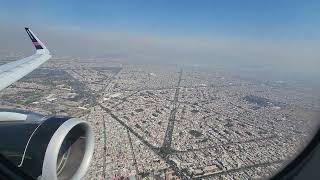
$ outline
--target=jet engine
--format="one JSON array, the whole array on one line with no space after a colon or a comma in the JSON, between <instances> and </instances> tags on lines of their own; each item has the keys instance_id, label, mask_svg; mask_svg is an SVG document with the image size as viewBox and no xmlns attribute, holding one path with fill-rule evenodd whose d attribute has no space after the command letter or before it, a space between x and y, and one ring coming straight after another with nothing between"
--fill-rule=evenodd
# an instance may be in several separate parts
<instances>
[{"instance_id":1,"label":"jet engine","mask_svg":"<svg viewBox=\"0 0 320 180\"><path fill-rule=\"evenodd\" d=\"M76 118L55 116L51 117L45 117L39 114L17 110L6 110L0 109L0 154L4 157L21 171L34 179L53 180L60 180L81 179L85 174L88 169L94 150L94 137L92 129L86 121Z\"/></svg>"}]
</instances>

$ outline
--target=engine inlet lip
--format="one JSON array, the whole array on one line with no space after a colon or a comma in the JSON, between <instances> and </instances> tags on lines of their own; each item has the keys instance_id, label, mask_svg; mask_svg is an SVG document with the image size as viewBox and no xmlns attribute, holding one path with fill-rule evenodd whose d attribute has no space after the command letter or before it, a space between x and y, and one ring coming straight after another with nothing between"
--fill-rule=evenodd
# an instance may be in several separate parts
<instances>
[{"instance_id":1,"label":"engine inlet lip","mask_svg":"<svg viewBox=\"0 0 320 180\"><path fill-rule=\"evenodd\" d=\"M88 122L82 120L78 118L71 118L62 124L56 131L53 135L48 145L46 150L43 164L42 171L41 179L49 179L56 180L58 179L56 170L57 168L57 164L58 154L65 137L66 137L70 130L76 126L81 125L85 130L85 135L86 139L85 144L85 153L83 157L82 161L78 169L71 179L77 180L82 178L85 174L89 167L92 157L94 149L94 138L93 131Z\"/></svg>"}]
</instances>

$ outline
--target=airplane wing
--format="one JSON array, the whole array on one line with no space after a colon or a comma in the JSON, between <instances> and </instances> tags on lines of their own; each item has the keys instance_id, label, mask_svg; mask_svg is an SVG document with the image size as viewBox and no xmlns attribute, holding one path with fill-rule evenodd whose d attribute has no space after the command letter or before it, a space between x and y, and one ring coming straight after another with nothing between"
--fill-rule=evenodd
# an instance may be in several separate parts
<instances>
[{"instance_id":1,"label":"airplane wing","mask_svg":"<svg viewBox=\"0 0 320 180\"><path fill-rule=\"evenodd\" d=\"M46 117L37 113L21 110L0 108L0 179L35 179L39 180L76 179L82 179L85 175L86 171L89 169L94 150L94 133L89 123L81 119L64 116L52 116ZM0 66L0 90L1 90L20 79L32 71L51 58L49 51L44 45L33 33L29 28L25 28L36 49L36 53L29 57ZM13 138L5 138L7 137L15 137Z\"/></svg>"},{"instance_id":2,"label":"airplane wing","mask_svg":"<svg viewBox=\"0 0 320 180\"><path fill-rule=\"evenodd\" d=\"M22 78L26 75L28 74L45 62L51 58L50 52L49 51L45 46L35 35L29 28L25 28L25 29L31 40L36 49L36 53L33 55L16 61L5 64L1 66L0 67L0 91L5 88Z\"/></svg>"}]
</instances>

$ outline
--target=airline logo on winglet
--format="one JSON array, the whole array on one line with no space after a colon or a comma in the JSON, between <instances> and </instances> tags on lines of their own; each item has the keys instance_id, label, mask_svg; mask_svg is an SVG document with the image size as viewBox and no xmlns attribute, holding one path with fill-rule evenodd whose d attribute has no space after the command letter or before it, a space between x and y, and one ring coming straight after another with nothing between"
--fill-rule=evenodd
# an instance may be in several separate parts
<instances>
[{"instance_id":1,"label":"airline logo on winglet","mask_svg":"<svg viewBox=\"0 0 320 180\"><path fill-rule=\"evenodd\" d=\"M29 28L26 27L25 29L31 40L33 44L37 50L40 49L44 49L40 43L38 41L33 34L29 29Z\"/></svg>"}]
</instances>

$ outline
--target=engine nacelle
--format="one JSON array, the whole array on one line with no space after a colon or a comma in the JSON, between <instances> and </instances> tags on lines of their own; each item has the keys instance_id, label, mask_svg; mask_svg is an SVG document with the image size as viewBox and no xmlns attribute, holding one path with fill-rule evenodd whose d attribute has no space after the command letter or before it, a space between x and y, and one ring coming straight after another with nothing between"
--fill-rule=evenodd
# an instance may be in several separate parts
<instances>
[{"instance_id":1,"label":"engine nacelle","mask_svg":"<svg viewBox=\"0 0 320 180\"><path fill-rule=\"evenodd\" d=\"M26 174L36 179L53 180L60 179L58 180L80 179L84 176L88 169L94 150L94 137L92 129L87 122L77 118L63 117L53 117L45 118L38 114L30 113L26 116L25 120L13 120L15 115L11 114L11 119L6 121L2 117L0 112L0 153L4 156L18 168ZM27 114L26 112L5 112L8 113Z\"/></svg>"}]
</instances>

